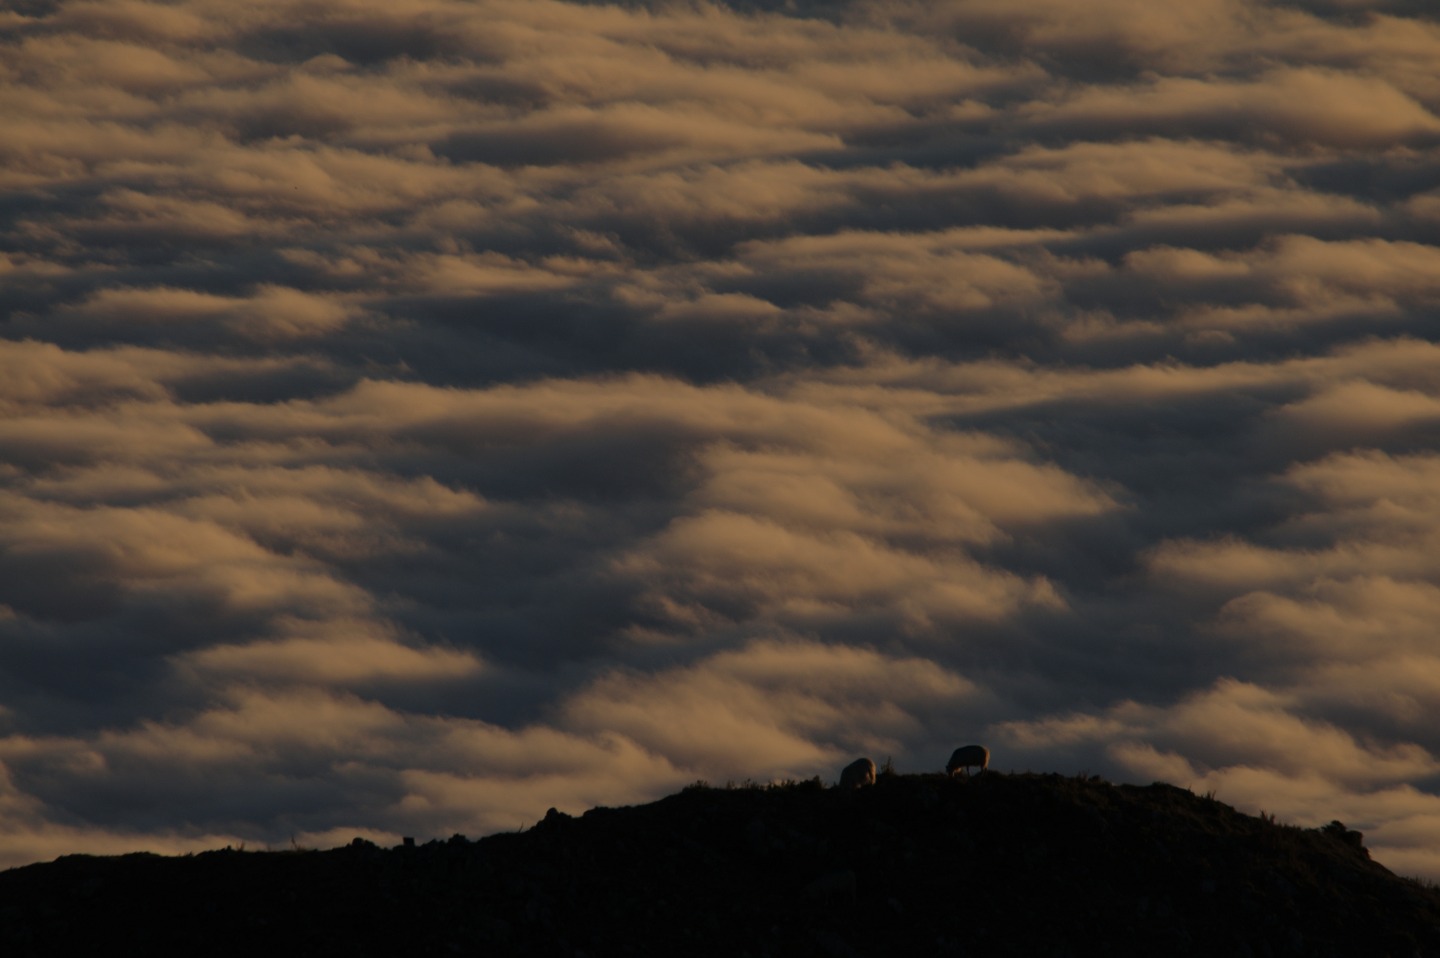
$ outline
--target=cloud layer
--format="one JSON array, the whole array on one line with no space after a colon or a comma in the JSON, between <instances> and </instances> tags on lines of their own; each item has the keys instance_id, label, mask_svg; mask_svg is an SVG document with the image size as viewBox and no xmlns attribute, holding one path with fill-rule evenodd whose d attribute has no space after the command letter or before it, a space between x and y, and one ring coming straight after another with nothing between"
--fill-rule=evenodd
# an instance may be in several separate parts
<instances>
[{"instance_id":1,"label":"cloud layer","mask_svg":"<svg viewBox=\"0 0 1440 958\"><path fill-rule=\"evenodd\" d=\"M1173 11L1136 0L1065 2L642 3L113 0L12 5L0 25L0 833L5 866L73 852L490 832L529 824L547 809L643 801L695 780L833 776L857 753L932 770L962 741L988 741L998 766L1164 779L1305 825L1342 817L1393 869L1440 879L1440 637L1440 79L1440 19L1414 2L1200 0Z\"/></svg>"}]
</instances>

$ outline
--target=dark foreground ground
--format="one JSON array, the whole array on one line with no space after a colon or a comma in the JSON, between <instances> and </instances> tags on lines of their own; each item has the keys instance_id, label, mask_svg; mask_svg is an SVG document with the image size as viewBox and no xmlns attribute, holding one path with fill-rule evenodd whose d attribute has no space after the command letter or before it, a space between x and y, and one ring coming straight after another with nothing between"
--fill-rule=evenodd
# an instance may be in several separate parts
<instances>
[{"instance_id":1,"label":"dark foreground ground","mask_svg":"<svg viewBox=\"0 0 1440 958\"><path fill-rule=\"evenodd\" d=\"M991 773L969 780L930 776L883 776L875 786L852 793L822 788L818 781L772 787L692 788L647 806L592 810L577 819L552 812L527 832L385 849L363 842L330 851L250 852L225 850L178 858L139 854L107 858L76 856L0 873L0 955L561 955L890 956L980 955L1440 956L1440 894L1371 862L1358 834L1338 824L1308 831L1241 814L1223 803L1166 785L1116 786L1094 779Z\"/></svg>"}]
</instances>

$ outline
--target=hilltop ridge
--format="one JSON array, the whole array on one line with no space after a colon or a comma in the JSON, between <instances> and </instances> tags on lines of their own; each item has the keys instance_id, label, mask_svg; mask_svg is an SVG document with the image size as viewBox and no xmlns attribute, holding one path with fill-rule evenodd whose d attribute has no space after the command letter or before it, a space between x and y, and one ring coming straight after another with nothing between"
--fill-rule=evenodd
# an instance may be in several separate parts
<instances>
[{"instance_id":1,"label":"hilltop ridge","mask_svg":"<svg viewBox=\"0 0 1440 958\"><path fill-rule=\"evenodd\" d=\"M845 792L811 782L717 788L698 784L648 805L594 809L576 818L552 810L528 831L386 849L361 840L330 851L244 852L229 849L173 858L145 854L103 858L74 856L0 873L0 952L16 956L78 953L77 949L196 955L287 954L764 955L876 956L909 952L954 955L1440 955L1440 893L1371 861L1359 834L1336 822L1315 830L1283 825L1170 785L1114 785L1095 778L989 773L968 780L940 775L883 775L873 787Z\"/></svg>"}]
</instances>

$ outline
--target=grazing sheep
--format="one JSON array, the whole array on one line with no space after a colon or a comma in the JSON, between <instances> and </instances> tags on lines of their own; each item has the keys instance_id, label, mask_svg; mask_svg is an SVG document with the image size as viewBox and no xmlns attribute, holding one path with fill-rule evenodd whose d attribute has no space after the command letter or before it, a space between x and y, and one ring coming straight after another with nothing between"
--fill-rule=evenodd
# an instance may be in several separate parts
<instances>
[{"instance_id":1,"label":"grazing sheep","mask_svg":"<svg viewBox=\"0 0 1440 958\"><path fill-rule=\"evenodd\" d=\"M990 755L988 748L977 745L968 745L955 749L946 766L947 773L953 776L957 771L964 769L968 777L970 767L978 767L982 773L987 769Z\"/></svg>"},{"instance_id":2,"label":"grazing sheep","mask_svg":"<svg viewBox=\"0 0 1440 958\"><path fill-rule=\"evenodd\" d=\"M871 759L866 757L858 759L842 770L839 788L844 789L854 789L875 784L876 780L876 765Z\"/></svg>"}]
</instances>

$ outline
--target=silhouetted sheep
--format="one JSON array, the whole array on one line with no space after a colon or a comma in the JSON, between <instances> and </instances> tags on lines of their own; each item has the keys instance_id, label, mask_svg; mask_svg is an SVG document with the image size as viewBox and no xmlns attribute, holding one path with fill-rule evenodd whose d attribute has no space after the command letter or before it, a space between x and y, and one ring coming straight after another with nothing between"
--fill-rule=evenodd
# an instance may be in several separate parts
<instances>
[{"instance_id":1,"label":"silhouetted sheep","mask_svg":"<svg viewBox=\"0 0 1440 958\"><path fill-rule=\"evenodd\" d=\"M952 754L946 766L947 773L953 776L957 771L964 769L968 776L970 767L977 767L983 772L987 769L990 755L988 748L978 745L968 745L956 749Z\"/></svg>"},{"instance_id":2,"label":"silhouetted sheep","mask_svg":"<svg viewBox=\"0 0 1440 958\"><path fill-rule=\"evenodd\" d=\"M876 780L876 764L867 757L863 757L850 764L842 770L839 787L843 789L854 789L874 784Z\"/></svg>"}]
</instances>

